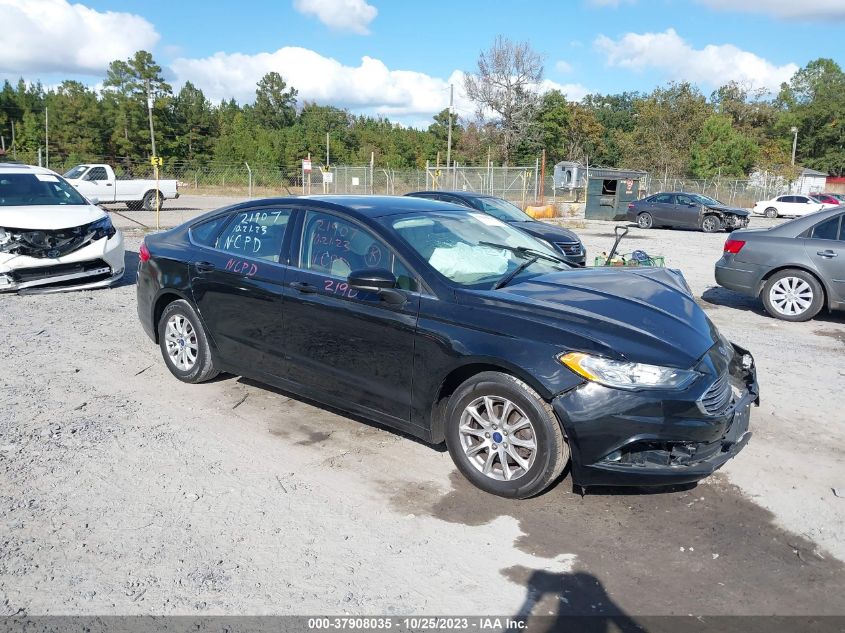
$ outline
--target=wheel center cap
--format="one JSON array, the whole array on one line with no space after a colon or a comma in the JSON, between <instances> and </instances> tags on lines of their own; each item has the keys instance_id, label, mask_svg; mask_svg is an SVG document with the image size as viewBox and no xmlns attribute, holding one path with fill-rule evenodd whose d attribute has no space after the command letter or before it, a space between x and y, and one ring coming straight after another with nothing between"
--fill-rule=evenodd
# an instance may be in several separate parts
<instances>
[{"instance_id":1,"label":"wheel center cap","mask_svg":"<svg viewBox=\"0 0 845 633\"><path fill-rule=\"evenodd\" d=\"M186 343L184 338L179 338L178 341L180 348L184 348Z\"/></svg>"},{"instance_id":2,"label":"wheel center cap","mask_svg":"<svg viewBox=\"0 0 845 633\"><path fill-rule=\"evenodd\" d=\"M503 438L502 434L497 431L492 434L492 439L497 443L501 443L503 439Z\"/></svg>"}]
</instances>

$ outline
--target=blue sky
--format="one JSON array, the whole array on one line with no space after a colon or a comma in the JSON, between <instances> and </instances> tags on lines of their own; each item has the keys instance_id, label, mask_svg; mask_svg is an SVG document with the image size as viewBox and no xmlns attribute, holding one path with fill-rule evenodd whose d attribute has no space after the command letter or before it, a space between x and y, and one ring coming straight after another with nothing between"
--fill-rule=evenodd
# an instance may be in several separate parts
<instances>
[{"instance_id":1,"label":"blue sky","mask_svg":"<svg viewBox=\"0 0 845 633\"><path fill-rule=\"evenodd\" d=\"M256 80L268 70L277 70L299 89L302 97L420 125L448 102L448 83L456 83L459 113L470 117L473 108L462 96L460 72L473 70L478 55L499 33L513 40L525 40L546 56L545 88L561 88L575 101L588 92L648 91L667 80L693 80L707 93L731 78L774 91L797 68L818 57L831 57L845 64L845 0L581 0L533 2L463 0L418 2L394 0L283 0L250 2L173 0L84 0L73 6L65 0L0 0L0 23L13 25L0 31L3 54L0 76L39 79L48 85L68 76L96 85L109 61L141 46L153 52L175 87L190 79L214 99L233 96L242 102L250 100Z\"/></svg>"}]
</instances>

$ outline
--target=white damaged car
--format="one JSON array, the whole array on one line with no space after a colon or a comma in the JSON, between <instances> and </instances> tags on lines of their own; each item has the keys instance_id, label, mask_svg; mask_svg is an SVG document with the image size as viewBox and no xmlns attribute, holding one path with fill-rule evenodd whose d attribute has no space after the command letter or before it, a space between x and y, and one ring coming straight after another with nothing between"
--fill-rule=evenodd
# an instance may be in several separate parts
<instances>
[{"instance_id":1,"label":"white damaged car","mask_svg":"<svg viewBox=\"0 0 845 633\"><path fill-rule=\"evenodd\" d=\"M18 164L0 163L0 291L54 292L110 286L121 278L125 271L123 235L114 227L107 213L83 196L64 179L48 169Z\"/></svg>"}]
</instances>

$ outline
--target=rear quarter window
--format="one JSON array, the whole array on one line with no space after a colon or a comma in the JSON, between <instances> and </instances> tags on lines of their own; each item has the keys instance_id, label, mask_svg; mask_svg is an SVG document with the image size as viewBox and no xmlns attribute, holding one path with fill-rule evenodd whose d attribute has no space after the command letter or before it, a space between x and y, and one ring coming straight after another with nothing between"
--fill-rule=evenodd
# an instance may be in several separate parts
<instances>
[{"instance_id":1,"label":"rear quarter window","mask_svg":"<svg viewBox=\"0 0 845 633\"><path fill-rule=\"evenodd\" d=\"M213 247L218 234L231 216L227 215L223 215L190 228L189 231L191 238L195 243L204 246Z\"/></svg>"}]
</instances>

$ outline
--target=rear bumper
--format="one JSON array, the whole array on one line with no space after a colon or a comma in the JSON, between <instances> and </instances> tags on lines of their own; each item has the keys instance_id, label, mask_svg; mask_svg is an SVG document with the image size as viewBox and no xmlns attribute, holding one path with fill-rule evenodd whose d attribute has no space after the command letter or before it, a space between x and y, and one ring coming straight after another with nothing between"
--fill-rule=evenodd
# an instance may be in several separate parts
<instances>
[{"instance_id":1,"label":"rear bumper","mask_svg":"<svg viewBox=\"0 0 845 633\"><path fill-rule=\"evenodd\" d=\"M715 279L718 285L754 297L758 296L763 272L758 266L749 263L736 261L723 256L715 265L714 271Z\"/></svg>"},{"instance_id":2,"label":"rear bumper","mask_svg":"<svg viewBox=\"0 0 845 633\"><path fill-rule=\"evenodd\" d=\"M589 383L559 396L551 403L565 430L571 448L573 481L580 486L608 485L615 486L661 486L695 482L711 474L740 452L750 438L749 425L751 405L760 402L755 369L741 370L736 362L731 371L731 377L739 392L729 409L719 416L708 416L699 409L696 401L702 396L694 389L672 396L670 400L666 395L624 391ZM747 351L736 348L739 358Z\"/></svg>"}]
</instances>

